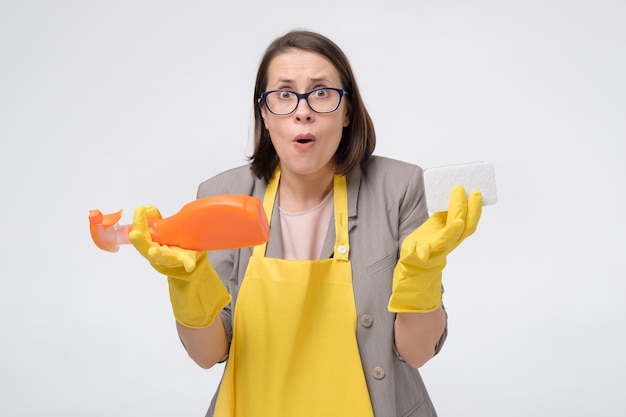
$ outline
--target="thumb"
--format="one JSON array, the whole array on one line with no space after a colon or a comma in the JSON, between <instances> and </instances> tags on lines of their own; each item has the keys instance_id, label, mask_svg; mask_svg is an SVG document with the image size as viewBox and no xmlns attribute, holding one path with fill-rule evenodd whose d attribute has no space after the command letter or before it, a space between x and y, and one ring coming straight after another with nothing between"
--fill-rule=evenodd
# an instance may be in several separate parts
<instances>
[{"instance_id":1,"label":"thumb","mask_svg":"<svg viewBox=\"0 0 626 417\"><path fill-rule=\"evenodd\" d=\"M440 231L432 242L430 246L431 251L448 251L454 248L458 243L465 228L465 221L460 219L454 219L443 228Z\"/></svg>"},{"instance_id":2,"label":"thumb","mask_svg":"<svg viewBox=\"0 0 626 417\"><path fill-rule=\"evenodd\" d=\"M424 262L428 260L430 255L431 249L430 245L426 243L421 243L423 244L418 244L415 249L415 254L420 261Z\"/></svg>"}]
</instances>

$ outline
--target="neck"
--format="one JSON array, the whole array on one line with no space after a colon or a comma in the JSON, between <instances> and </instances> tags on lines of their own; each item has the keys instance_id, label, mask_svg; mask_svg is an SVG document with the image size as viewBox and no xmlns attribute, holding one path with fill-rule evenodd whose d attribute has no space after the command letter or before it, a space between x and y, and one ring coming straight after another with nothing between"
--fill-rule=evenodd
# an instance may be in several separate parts
<instances>
[{"instance_id":1,"label":"neck","mask_svg":"<svg viewBox=\"0 0 626 417\"><path fill-rule=\"evenodd\" d=\"M291 212L300 212L308 210L315 207L320 204L333 187L334 174L332 173L324 173L320 175L306 177L281 174L279 190L279 195L280 207L285 210Z\"/></svg>"}]
</instances>

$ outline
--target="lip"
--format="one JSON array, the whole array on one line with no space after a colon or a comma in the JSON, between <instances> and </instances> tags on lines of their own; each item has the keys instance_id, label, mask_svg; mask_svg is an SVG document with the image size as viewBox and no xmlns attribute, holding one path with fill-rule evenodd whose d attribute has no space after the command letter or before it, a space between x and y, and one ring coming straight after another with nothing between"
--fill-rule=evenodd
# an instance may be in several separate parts
<instances>
[{"instance_id":1,"label":"lip","mask_svg":"<svg viewBox=\"0 0 626 417\"><path fill-rule=\"evenodd\" d=\"M316 141L316 136L311 133L302 133L295 136L292 141L296 144L305 145Z\"/></svg>"}]
</instances>

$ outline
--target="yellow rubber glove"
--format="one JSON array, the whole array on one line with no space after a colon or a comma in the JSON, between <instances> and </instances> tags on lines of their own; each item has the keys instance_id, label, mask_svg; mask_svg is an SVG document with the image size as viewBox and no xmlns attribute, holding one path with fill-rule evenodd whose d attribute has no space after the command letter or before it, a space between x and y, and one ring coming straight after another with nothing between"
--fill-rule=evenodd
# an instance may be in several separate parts
<instances>
[{"instance_id":1,"label":"yellow rubber glove","mask_svg":"<svg viewBox=\"0 0 626 417\"><path fill-rule=\"evenodd\" d=\"M161 219L159 211L154 207L138 206L134 212L133 227L129 235L129 239L133 245L150 263L159 272L168 276L169 292L174 315L177 321L187 327L200 328L209 326L213 321L216 315L222 309L230 302L231 297L209 261L206 253L158 244L152 240L149 229L148 219Z\"/></svg>"},{"instance_id":2,"label":"yellow rubber glove","mask_svg":"<svg viewBox=\"0 0 626 417\"><path fill-rule=\"evenodd\" d=\"M479 191L472 192L468 198L463 187L457 186L452 191L447 212L439 212L435 213L412 233L408 235L402 243L399 260L394 271L392 291L388 307L389 312L428 312L437 309L442 303L442 272L446 264L447 255L453 251L463 240L475 232L482 210L482 195Z\"/></svg>"}]
</instances>

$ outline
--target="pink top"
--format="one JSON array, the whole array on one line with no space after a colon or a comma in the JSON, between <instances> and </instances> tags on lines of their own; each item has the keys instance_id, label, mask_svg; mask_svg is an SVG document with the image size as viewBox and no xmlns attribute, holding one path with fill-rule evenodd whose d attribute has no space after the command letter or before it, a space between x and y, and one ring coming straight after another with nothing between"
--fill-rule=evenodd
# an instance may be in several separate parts
<instances>
[{"instance_id":1,"label":"pink top","mask_svg":"<svg viewBox=\"0 0 626 417\"><path fill-rule=\"evenodd\" d=\"M333 194L332 189L319 205L303 212L295 213L289 213L279 207L282 233L284 259L299 260L308 260L319 259L324 241L328 230L329 224L333 211Z\"/></svg>"}]
</instances>

